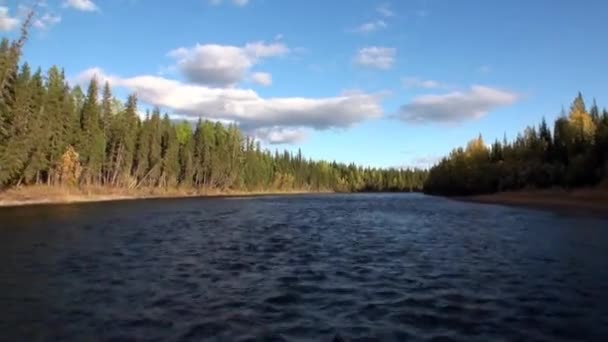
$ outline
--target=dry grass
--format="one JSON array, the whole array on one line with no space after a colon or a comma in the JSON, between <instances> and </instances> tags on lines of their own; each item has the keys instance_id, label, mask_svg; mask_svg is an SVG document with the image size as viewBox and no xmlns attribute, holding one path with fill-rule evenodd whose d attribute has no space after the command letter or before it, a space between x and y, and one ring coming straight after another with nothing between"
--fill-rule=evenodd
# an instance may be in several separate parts
<instances>
[{"instance_id":1,"label":"dry grass","mask_svg":"<svg viewBox=\"0 0 608 342\"><path fill-rule=\"evenodd\" d=\"M191 189L168 189L150 188L130 189L95 186L85 187L69 187L47 186L41 185L39 186L28 186L9 189L0 193L0 207L5 206L17 206L39 204L47 204L93 202L135 199L158 198L165 198L227 196L247 196L281 194L297 194L312 193L312 191L304 190L293 190L285 191L281 190L273 191L258 191L252 192L227 190L223 191L216 189L204 189L200 191L195 191Z\"/></svg>"},{"instance_id":2,"label":"dry grass","mask_svg":"<svg viewBox=\"0 0 608 342\"><path fill-rule=\"evenodd\" d=\"M545 209L573 212L599 214L608 216L608 188L601 185L600 187L571 190L557 189L510 192L504 192L495 194L474 196L463 198L463 199L481 203L500 204L531 207Z\"/></svg>"}]
</instances>

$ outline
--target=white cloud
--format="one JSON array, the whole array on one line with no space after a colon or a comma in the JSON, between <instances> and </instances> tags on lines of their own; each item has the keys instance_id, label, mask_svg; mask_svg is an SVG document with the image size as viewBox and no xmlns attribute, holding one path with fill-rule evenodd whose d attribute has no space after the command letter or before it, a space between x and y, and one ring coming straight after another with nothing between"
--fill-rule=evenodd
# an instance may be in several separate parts
<instances>
[{"instance_id":1,"label":"white cloud","mask_svg":"<svg viewBox=\"0 0 608 342\"><path fill-rule=\"evenodd\" d=\"M298 143L303 141L307 138L308 134L304 129L298 128L269 127L267 128L260 128L253 131L252 133L255 138L265 141L271 144L293 144Z\"/></svg>"},{"instance_id":2,"label":"white cloud","mask_svg":"<svg viewBox=\"0 0 608 342\"><path fill-rule=\"evenodd\" d=\"M61 22L62 19L61 16L48 13L47 13L42 16L34 20L33 25L35 27L42 30L46 30L51 28L53 26Z\"/></svg>"},{"instance_id":3,"label":"white cloud","mask_svg":"<svg viewBox=\"0 0 608 342\"><path fill-rule=\"evenodd\" d=\"M421 156L413 158L410 162L410 166L417 168L428 168L438 163L442 158L443 157L435 156L428 155L426 156Z\"/></svg>"},{"instance_id":4,"label":"white cloud","mask_svg":"<svg viewBox=\"0 0 608 342\"><path fill-rule=\"evenodd\" d=\"M226 120L238 122L243 129L250 131L262 128L283 129L281 135L293 140L297 135L292 130L306 128L319 130L337 128L346 128L363 121L382 117L381 95L358 92L351 92L332 97L320 98L289 97L283 98L263 98L251 89L227 88L214 88L201 85L185 83L156 76L145 75L128 78L107 75L100 68L92 68L82 73L74 80L79 83L85 83L95 74L101 82L109 81L113 86L126 88L130 91L136 92L143 102L169 109L177 114L196 118L200 117L216 120ZM282 140L273 135L273 140Z\"/></svg>"},{"instance_id":5,"label":"white cloud","mask_svg":"<svg viewBox=\"0 0 608 342\"><path fill-rule=\"evenodd\" d=\"M384 3L380 5L376 8L376 10L377 12L386 17L390 17L394 16L394 12L391 9L390 3Z\"/></svg>"},{"instance_id":6,"label":"white cloud","mask_svg":"<svg viewBox=\"0 0 608 342\"><path fill-rule=\"evenodd\" d=\"M265 58L275 57L284 55L289 52L289 48L282 43L277 42L268 44L261 42L249 43L242 47L225 45L209 44L203 45L197 44L196 46L188 48L180 48L173 50L168 54L176 60L177 67L189 81L202 84L216 86L232 86L241 81L246 77L247 72L251 67Z\"/></svg>"},{"instance_id":7,"label":"white cloud","mask_svg":"<svg viewBox=\"0 0 608 342\"><path fill-rule=\"evenodd\" d=\"M438 163L443 157L436 156L430 155L425 155L423 156L419 156L411 158L406 162L401 165L396 166L395 168L400 169L427 169Z\"/></svg>"},{"instance_id":8,"label":"white cloud","mask_svg":"<svg viewBox=\"0 0 608 342\"><path fill-rule=\"evenodd\" d=\"M19 24L19 19L10 16L8 7L2 6L0 6L0 31L4 31L5 32L10 31L16 28Z\"/></svg>"},{"instance_id":9,"label":"white cloud","mask_svg":"<svg viewBox=\"0 0 608 342\"><path fill-rule=\"evenodd\" d=\"M359 50L355 58L355 63L361 66L379 69L383 70L387 70L393 67L396 54L396 48L380 47L367 47Z\"/></svg>"},{"instance_id":10,"label":"white cloud","mask_svg":"<svg viewBox=\"0 0 608 342\"><path fill-rule=\"evenodd\" d=\"M269 44L259 41L257 42L247 43L243 49L246 54L251 57L257 58L261 58L281 56L286 54L289 52L289 48L282 43L277 43L279 42Z\"/></svg>"},{"instance_id":11,"label":"white cloud","mask_svg":"<svg viewBox=\"0 0 608 342\"><path fill-rule=\"evenodd\" d=\"M369 33L383 29L387 27L387 24L382 20L376 20L378 21L368 22L363 24L352 30L351 31L351 32L360 33Z\"/></svg>"},{"instance_id":12,"label":"white cloud","mask_svg":"<svg viewBox=\"0 0 608 342\"><path fill-rule=\"evenodd\" d=\"M407 88L413 89L417 88L428 89L434 89L445 88L446 86L442 83L438 81L432 80L427 80L416 77L406 77L402 78L403 85Z\"/></svg>"},{"instance_id":13,"label":"white cloud","mask_svg":"<svg viewBox=\"0 0 608 342\"><path fill-rule=\"evenodd\" d=\"M478 119L484 116L489 112L496 109L513 104L517 101L518 95L514 93L489 87L481 86L472 86L470 90L464 92L460 91L453 92L442 95L427 95L416 97L409 103L402 106L399 111L398 116L401 120L416 123L426 123L433 122L456 123L468 120Z\"/></svg>"},{"instance_id":14,"label":"white cloud","mask_svg":"<svg viewBox=\"0 0 608 342\"><path fill-rule=\"evenodd\" d=\"M67 0L63 3L63 7L68 7L73 8L77 10L84 11L88 11L90 12L99 10L99 7L91 0Z\"/></svg>"},{"instance_id":15,"label":"white cloud","mask_svg":"<svg viewBox=\"0 0 608 342\"><path fill-rule=\"evenodd\" d=\"M235 6L243 7L249 4L249 0L231 0L232 4L237 5ZM223 0L208 0L209 4L216 6L222 4L223 2Z\"/></svg>"},{"instance_id":16,"label":"white cloud","mask_svg":"<svg viewBox=\"0 0 608 342\"><path fill-rule=\"evenodd\" d=\"M270 86L272 83L272 75L268 73L260 72L255 72L257 73L253 73L250 77L250 80L254 83L263 86Z\"/></svg>"}]
</instances>

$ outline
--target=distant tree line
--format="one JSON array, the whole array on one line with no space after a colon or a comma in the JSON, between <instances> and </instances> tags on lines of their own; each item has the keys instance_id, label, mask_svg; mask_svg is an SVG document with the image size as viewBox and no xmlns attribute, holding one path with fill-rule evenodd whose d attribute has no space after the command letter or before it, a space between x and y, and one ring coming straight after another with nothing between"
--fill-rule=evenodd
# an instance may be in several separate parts
<instances>
[{"instance_id":1,"label":"distant tree line","mask_svg":"<svg viewBox=\"0 0 608 342\"><path fill-rule=\"evenodd\" d=\"M289 190L334 191L421 191L427 171L412 169L380 169L305 159L301 153L273 152L262 149L259 143L246 136L233 124L227 125L206 121L175 123L157 108L142 119L137 113L137 97L130 95L124 104L114 98L109 83L101 87L93 77L85 93L79 86L71 87L66 80L63 70L53 65L45 74L39 68L33 71L27 63L20 65L21 50L27 34L27 21L21 36L16 42L3 39L0 45L0 190L18 186L44 184L52 186L100 186L130 188L171 188L255 191Z\"/></svg>"},{"instance_id":2,"label":"distant tree line","mask_svg":"<svg viewBox=\"0 0 608 342\"><path fill-rule=\"evenodd\" d=\"M557 118L551 131L544 118L538 127L528 127L511 142L497 141L490 146L486 145L481 136L469 142L466 148L455 149L430 170L424 185L424 191L431 194L450 195L469 195L527 188L537 188L560 187L569 188L591 186L608 180L608 112L605 108L601 113L595 101L588 110L580 92L573 102L568 113L562 111L562 115Z\"/></svg>"}]
</instances>

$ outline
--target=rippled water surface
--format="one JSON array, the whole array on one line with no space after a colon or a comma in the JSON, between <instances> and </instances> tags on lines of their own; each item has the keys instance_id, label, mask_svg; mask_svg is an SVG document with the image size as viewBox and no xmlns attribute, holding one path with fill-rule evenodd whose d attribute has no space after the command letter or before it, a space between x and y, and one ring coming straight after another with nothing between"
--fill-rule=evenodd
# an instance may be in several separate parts
<instances>
[{"instance_id":1,"label":"rippled water surface","mask_svg":"<svg viewBox=\"0 0 608 342\"><path fill-rule=\"evenodd\" d=\"M497 340L608 341L608 220L520 209L458 202L419 195L394 195L372 194L215 199L158 200L0 209L0 339L13 341L70 340L248 341L431 340L493 341Z\"/></svg>"}]
</instances>

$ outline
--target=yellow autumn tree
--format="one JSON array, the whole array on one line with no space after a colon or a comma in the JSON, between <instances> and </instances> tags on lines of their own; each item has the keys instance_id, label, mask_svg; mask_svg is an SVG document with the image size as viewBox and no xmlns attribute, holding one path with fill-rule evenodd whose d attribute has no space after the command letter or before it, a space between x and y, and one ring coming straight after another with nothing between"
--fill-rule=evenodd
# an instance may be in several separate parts
<instances>
[{"instance_id":1,"label":"yellow autumn tree","mask_svg":"<svg viewBox=\"0 0 608 342\"><path fill-rule=\"evenodd\" d=\"M465 152L468 157L479 158L487 157L488 155L488 149L481 135L480 134L477 138L472 140L468 142Z\"/></svg>"},{"instance_id":2,"label":"yellow autumn tree","mask_svg":"<svg viewBox=\"0 0 608 342\"><path fill-rule=\"evenodd\" d=\"M596 130L596 126L591 115L586 110L584 101L580 92L573 102L569 114L568 121L572 135L571 139L578 141L593 141Z\"/></svg>"},{"instance_id":3,"label":"yellow autumn tree","mask_svg":"<svg viewBox=\"0 0 608 342\"><path fill-rule=\"evenodd\" d=\"M58 167L59 180L61 185L67 185L72 186L78 184L78 181L82 172L82 168L80 163L80 159L79 155L71 145L66 150L61 157Z\"/></svg>"}]
</instances>

